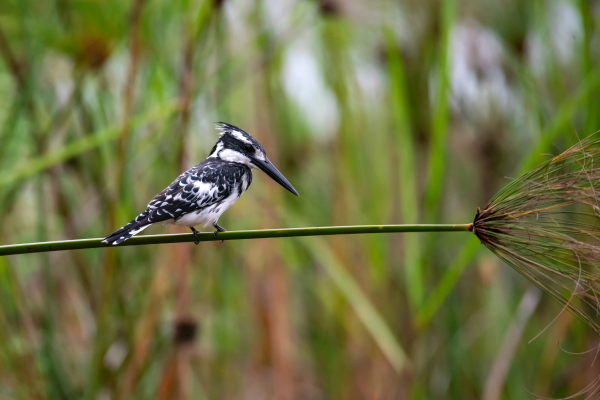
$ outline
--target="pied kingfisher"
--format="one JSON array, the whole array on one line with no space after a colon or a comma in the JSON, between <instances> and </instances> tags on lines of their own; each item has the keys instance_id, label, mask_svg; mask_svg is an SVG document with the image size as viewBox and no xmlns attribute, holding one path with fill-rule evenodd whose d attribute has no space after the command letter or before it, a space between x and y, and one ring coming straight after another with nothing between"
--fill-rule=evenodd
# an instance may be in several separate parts
<instances>
[{"instance_id":1,"label":"pied kingfisher","mask_svg":"<svg viewBox=\"0 0 600 400\"><path fill-rule=\"evenodd\" d=\"M219 122L215 127L221 131L221 136L206 159L180 175L177 179L150 201L146 210L129 223L104 238L102 242L115 245L122 243L151 225L157 223L181 225L189 227L195 235L199 233L193 226L200 225L205 227L210 224L216 228L215 235L226 230L218 225L218 220L222 213L235 203L251 184L252 178L251 169L260 169L293 194L299 196L296 190L268 159L262 145L247 132L230 124Z\"/></svg>"}]
</instances>

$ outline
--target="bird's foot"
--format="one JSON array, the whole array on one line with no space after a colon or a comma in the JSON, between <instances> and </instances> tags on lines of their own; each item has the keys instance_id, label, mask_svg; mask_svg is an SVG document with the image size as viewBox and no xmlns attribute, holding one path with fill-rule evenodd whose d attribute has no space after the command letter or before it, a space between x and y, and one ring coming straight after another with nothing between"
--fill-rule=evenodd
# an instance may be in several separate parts
<instances>
[{"instance_id":1,"label":"bird's foot","mask_svg":"<svg viewBox=\"0 0 600 400\"><path fill-rule=\"evenodd\" d=\"M200 232L193 227L190 227L190 228L192 231L195 237L197 237L197 235L202 232ZM194 244L197 245L199 244L199 241L194 241Z\"/></svg>"},{"instance_id":2,"label":"bird's foot","mask_svg":"<svg viewBox=\"0 0 600 400\"><path fill-rule=\"evenodd\" d=\"M217 233L222 232L226 232L226 230L220 226L219 226L217 222L215 222L214 224L213 222L213 227L217 228L216 229L213 234L215 238L217 235ZM225 240L221 240L221 243L225 242L223 241Z\"/></svg>"}]
</instances>

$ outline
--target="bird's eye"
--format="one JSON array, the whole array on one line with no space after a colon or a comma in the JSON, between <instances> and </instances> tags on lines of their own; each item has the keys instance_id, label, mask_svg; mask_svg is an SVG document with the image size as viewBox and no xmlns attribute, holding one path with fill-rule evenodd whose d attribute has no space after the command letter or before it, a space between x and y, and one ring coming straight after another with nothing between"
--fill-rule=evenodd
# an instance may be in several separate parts
<instances>
[{"instance_id":1,"label":"bird's eye","mask_svg":"<svg viewBox=\"0 0 600 400\"><path fill-rule=\"evenodd\" d=\"M254 151L254 147L250 144L245 144L244 147L246 152L252 152Z\"/></svg>"}]
</instances>

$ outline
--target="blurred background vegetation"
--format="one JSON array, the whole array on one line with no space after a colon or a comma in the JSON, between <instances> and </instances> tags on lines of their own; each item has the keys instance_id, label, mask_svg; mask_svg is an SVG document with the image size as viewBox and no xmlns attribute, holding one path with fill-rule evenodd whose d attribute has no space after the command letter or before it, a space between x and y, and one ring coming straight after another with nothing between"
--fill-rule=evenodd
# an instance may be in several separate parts
<instances>
[{"instance_id":1,"label":"blurred background vegetation","mask_svg":"<svg viewBox=\"0 0 600 400\"><path fill-rule=\"evenodd\" d=\"M99 237L123 225L144 209L149 199L184 170L205 158L218 136L213 121L237 124L261 141L273 161L302 195L297 199L257 172L251 190L219 220L228 230L333 225L412 223L470 223L476 210L512 178L600 128L599 4L593 1L357 0L250 1L234 0L2 0L0 8L0 244ZM568 354L593 349L599 341L592 331L492 255L469 233L342 236L154 246L0 257L0 399L413 399L438 398L531 399L531 393L560 398L577 392L600 375L595 350L583 355ZM144 233L187 232L184 228L154 227Z\"/></svg>"}]
</instances>

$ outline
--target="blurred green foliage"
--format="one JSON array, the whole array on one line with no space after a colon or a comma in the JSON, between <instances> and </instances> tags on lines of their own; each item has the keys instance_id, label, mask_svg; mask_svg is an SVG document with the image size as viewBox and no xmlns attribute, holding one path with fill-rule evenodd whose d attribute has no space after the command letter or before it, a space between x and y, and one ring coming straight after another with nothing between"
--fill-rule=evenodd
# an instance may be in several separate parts
<instances>
[{"instance_id":1,"label":"blurred green foliage","mask_svg":"<svg viewBox=\"0 0 600 400\"><path fill-rule=\"evenodd\" d=\"M58 0L6 0L0 3L0 240L2 244L102 236L129 221L178 174L204 158L217 138L212 121L226 121L244 128L262 142L273 161L302 195L297 199L257 173L251 189L219 222L229 230L330 225L409 223L468 223L487 200L512 178L600 127L598 4L590 1L498 1L484 0L378 1ZM530 288L528 282L482 248L472 235L442 234L372 235L173 245L0 257L0 399L246 398L251 399L531 398L530 392L554 398L576 393L600 374L594 354L572 355L598 346L598 337L568 313L562 313L541 337L526 344L561 312L559 306ZM174 232L170 228L154 227L147 233Z\"/></svg>"}]
</instances>

